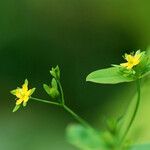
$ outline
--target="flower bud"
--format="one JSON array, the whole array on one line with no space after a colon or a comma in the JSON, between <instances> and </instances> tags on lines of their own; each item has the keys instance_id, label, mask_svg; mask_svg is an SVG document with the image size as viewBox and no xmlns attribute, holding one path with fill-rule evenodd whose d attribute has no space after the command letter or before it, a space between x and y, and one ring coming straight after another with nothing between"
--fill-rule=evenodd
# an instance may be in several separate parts
<instances>
[{"instance_id":1,"label":"flower bud","mask_svg":"<svg viewBox=\"0 0 150 150\"><path fill-rule=\"evenodd\" d=\"M55 88L51 87L53 88L50 88L50 96L53 98L57 98L59 95L59 91Z\"/></svg>"}]
</instances>

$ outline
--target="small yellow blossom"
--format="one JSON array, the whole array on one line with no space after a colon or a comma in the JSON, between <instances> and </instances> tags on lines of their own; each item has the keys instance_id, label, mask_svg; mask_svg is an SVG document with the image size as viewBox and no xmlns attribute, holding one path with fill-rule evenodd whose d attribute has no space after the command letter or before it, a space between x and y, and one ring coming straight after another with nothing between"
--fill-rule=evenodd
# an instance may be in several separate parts
<instances>
[{"instance_id":1,"label":"small yellow blossom","mask_svg":"<svg viewBox=\"0 0 150 150\"><path fill-rule=\"evenodd\" d=\"M125 56L124 57L127 62L125 63L123 63L119 64L123 67L125 67L130 70L131 69L135 66L139 64L140 62L140 61L142 54L140 51L138 51L134 54L125 54Z\"/></svg>"},{"instance_id":2,"label":"small yellow blossom","mask_svg":"<svg viewBox=\"0 0 150 150\"><path fill-rule=\"evenodd\" d=\"M27 78L22 86L22 88L19 88L19 87L16 89L11 91L11 94L15 95L17 97L16 102L16 106L20 106L21 103L23 103L23 106L27 106L26 105L30 97L33 93L35 90L35 88L29 89L28 91L28 81Z\"/></svg>"}]
</instances>

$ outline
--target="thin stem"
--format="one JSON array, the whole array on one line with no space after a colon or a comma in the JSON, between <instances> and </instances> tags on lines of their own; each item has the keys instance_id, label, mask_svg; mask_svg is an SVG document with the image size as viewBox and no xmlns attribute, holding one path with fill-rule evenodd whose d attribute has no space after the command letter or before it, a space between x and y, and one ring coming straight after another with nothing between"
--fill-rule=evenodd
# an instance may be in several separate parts
<instances>
[{"instance_id":1,"label":"thin stem","mask_svg":"<svg viewBox=\"0 0 150 150\"><path fill-rule=\"evenodd\" d=\"M61 95L62 102L61 100L62 104L62 105L66 105L65 104L64 94L62 86L59 80L57 80L58 85L60 89Z\"/></svg>"},{"instance_id":2,"label":"thin stem","mask_svg":"<svg viewBox=\"0 0 150 150\"><path fill-rule=\"evenodd\" d=\"M54 105L61 106L61 104L54 102L49 101L37 98L31 97L30 98L30 99L41 102L50 104Z\"/></svg>"},{"instance_id":3,"label":"thin stem","mask_svg":"<svg viewBox=\"0 0 150 150\"><path fill-rule=\"evenodd\" d=\"M50 104L59 106L63 108L68 112L78 121L84 126L89 128L93 128L91 127L90 126L90 125L80 117L68 107L66 105L54 102L49 101L42 99L31 97L29 98L32 100L33 100L41 102Z\"/></svg>"},{"instance_id":4,"label":"thin stem","mask_svg":"<svg viewBox=\"0 0 150 150\"><path fill-rule=\"evenodd\" d=\"M94 129L88 124L88 123L74 112L68 107L65 105L64 93L63 90L60 80L57 78L55 78L58 84L60 92L61 98L61 102L60 103L54 102L49 101L41 99L30 97L30 99L37 101L39 101L44 103L48 103L54 105L56 105L61 107L73 116L74 118L75 119L79 122L84 126L88 128Z\"/></svg>"},{"instance_id":5,"label":"thin stem","mask_svg":"<svg viewBox=\"0 0 150 150\"><path fill-rule=\"evenodd\" d=\"M68 112L78 121L84 126L88 128L91 128L91 126L84 120L74 112L68 107L65 105L63 105L63 108Z\"/></svg>"},{"instance_id":6,"label":"thin stem","mask_svg":"<svg viewBox=\"0 0 150 150\"><path fill-rule=\"evenodd\" d=\"M58 79L57 82L60 89L61 96L62 102L61 100L62 104L62 107L68 112L79 122L84 126L90 128L91 128L89 124L74 112L68 107L65 105L65 101L63 89L60 81Z\"/></svg>"},{"instance_id":7,"label":"thin stem","mask_svg":"<svg viewBox=\"0 0 150 150\"><path fill-rule=\"evenodd\" d=\"M137 114L140 102L141 94L141 90L140 79L139 79L136 81L137 85L137 91L138 95L136 104L134 112L130 122L129 123L129 124L121 140L121 144L123 142L129 131L135 119L136 115Z\"/></svg>"}]
</instances>

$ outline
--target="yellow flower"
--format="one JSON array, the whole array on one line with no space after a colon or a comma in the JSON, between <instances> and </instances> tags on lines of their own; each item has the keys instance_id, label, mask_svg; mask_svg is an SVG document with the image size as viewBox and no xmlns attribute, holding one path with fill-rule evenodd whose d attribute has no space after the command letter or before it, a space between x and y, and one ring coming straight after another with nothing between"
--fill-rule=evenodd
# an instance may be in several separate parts
<instances>
[{"instance_id":1,"label":"yellow flower","mask_svg":"<svg viewBox=\"0 0 150 150\"><path fill-rule=\"evenodd\" d=\"M22 86L22 88L18 88L14 90L11 91L11 94L15 95L17 97L16 102L16 106L20 106L21 103L23 103L23 106L27 106L26 105L30 97L33 93L35 90L35 88L29 89L28 91L28 81L27 78Z\"/></svg>"},{"instance_id":2,"label":"yellow flower","mask_svg":"<svg viewBox=\"0 0 150 150\"><path fill-rule=\"evenodd\" d=\"M125 63L123 63L119 64L123 67L125 67L130 70L131 69L135 66L139 64L141 60L142 53L139 51L138 51L134 54L125 54L125 56L124 57L127 62Z\"/></svg>"}]
</instances>

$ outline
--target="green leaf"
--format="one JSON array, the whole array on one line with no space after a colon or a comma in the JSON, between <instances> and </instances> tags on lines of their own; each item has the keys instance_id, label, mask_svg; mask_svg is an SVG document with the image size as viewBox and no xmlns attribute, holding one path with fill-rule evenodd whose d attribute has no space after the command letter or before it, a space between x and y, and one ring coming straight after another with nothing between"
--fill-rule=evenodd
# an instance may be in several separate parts
<instances>
[{"instance_id":1,"label":"green leaf","mask_svg":"<svg viewBox=\"0 0 150 150\"><path fill-rule=\"evenodd\" d=\"M103 69L95 71L91 73L87 76L86 81L89 81L97 83L106 84L115 84L125 82L130 82L135 80L131 77L123 75L124 74L120 71L119 67L111 67L109 68Z\"/></svg>"},{"instance_id":2,"label":"green leaf","mask_svg":"<svg viewBox=\"0 0 150 150\"><path fill-rule=\"evenodd\" d=\"M47 84L43 84L43 87L47 94L50 95L50 88Z\"/></svg>"},{"instance_id":3,"label":"green leaf","mask_svg":"<svg viewBox=\"0 0 150 150\"><path fill-rule=\"evenodd\" d=\"M98 133L91 129L86 128L80 125L70 125L69 127L68 125L67 132L67 138L70 143L82 150L105 150L104 142L103 142L101 137L100 134L101 133Z\"/></svg>"},{"instance_id":4,"label":"green leaf","mask_svg":"<svg viewBox=\"0 0 150 150\"><path fill-rule=\"evenodd\" d=\"M136 145L131 147L129 150L150 150L150 144L139 144L141 145Z\"/></svg>"},{"instance_id":5,"label":"green leaf","mask_svg":"<svg viewBox=\"0 0 150 150\"><path fill-rule=\"evenodd\" d=\"M13 112L16 112L20 107L20 105L16 105L13 110Z\"/></svg>"}]
</instances>

